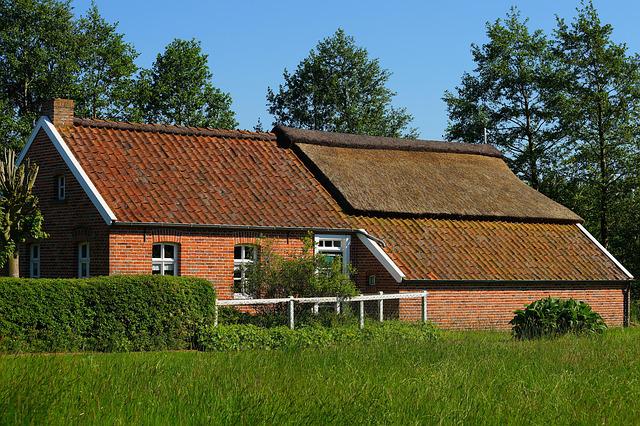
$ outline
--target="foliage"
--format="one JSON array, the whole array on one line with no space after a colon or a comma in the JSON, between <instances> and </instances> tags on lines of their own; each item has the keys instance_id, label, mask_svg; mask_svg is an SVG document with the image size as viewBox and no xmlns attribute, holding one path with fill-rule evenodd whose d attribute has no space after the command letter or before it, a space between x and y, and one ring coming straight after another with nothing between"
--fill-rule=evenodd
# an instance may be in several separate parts
<instances>
[{"instance_id":1,"label":"foliage","mask_svg":"<svg viewBox=\"0 0 640 426\"><path fill-rule=\"evenodd\" d=\"M187 349L194 346L197 329L214 321L215 292L210 283L200 279L180 277L150 276L110 276L85 279L0 279L0 350L13 352L96 351L125 351Z\"/></svg>"},{"instance_id":2,"label":"foliage","mask_svg":"<svg viewBox=\"0 0 640 426\"><path fill-rule=\"evenodd\" d=\"M395 342L400 341L420 344L433 341L436 337L435 327L428 324L413 324L397 321L390 321L381 324L375 323L368 324L363 330L359 329L357 325L332 327L314 326L300 328L292 330L284 326L269 328L265 328L253 325L221 325L217 327L212 326L201 329L198 336L199 349L209 351L229 351L263 349L271 350L284 348L289 349L299 349L311 347L323 347L360 342Z\"/></svg>"},{"instance_id":3,"label":"foliage","mask_svg":"<svg viewBox=\"0 0 640 426\"><path fill-rule=\"evenodd\" d=\"M510 322L514 336L518 339L531 339L545 337L553 337L567 333L584 334L603 333L607 328L601 316L593 310L587 303L570 299L561 299L548 297L533 302L526 306L524 310L515 310L515 316Z\"/></svg>"},{"instance_id":4,"label":"foliage","mask_svg":"<svg viewBox=\"0 0 640 426\"><path fill-rule=\"evenodd\" d=\"M630 297L631 301L630 312L630 322L635 325L640 325L640 281L633 281L631 284L631 293Z\"/></svg>"},{"instance_id":5,"label":"foliage","mask_svg":"<svg viewBox=\"0 0 640 426\"><path fill-rule=\"evenodd\" d=\"M275 116L276 123L302 128L350 133L399 137L416 137L416 130L408 127L413 118L404 108L395 108L390 104L395 93L385 86L391 75L389 71L381 68L378 59L370 59L367 50L356 45L353 37L347 35L343 29L338 29L332 36L320 41L307 57L300 62L292 75L286 68L283 74L284 84L279 85L277 92L268 87L267 104L270 113Z\"/></svg>"},{"instance_id":6,"label":"foliage","mask_svg":"<svg viewBox=\"0 0 640 426\"><path fill-rule=\"evenodd\" d=\"M602 24L593 3L583 3L571 25L558 18L555 48L562 72L567 76L559 116L562 128L569 138L570 155L567 166L571 178L580 182L573 206L585 219L588 227L597 230L600 242L608 246L613 215L624 215L626 211L621 208L629 189L625 184L640 160L638 140L640 132L640 60L637 55L629 56L626 45L614 43L611 38L612 25Z\"/></svg>"},{"instance_id":7,"label":"foliage","mask_svg":"<svg viewBox=\"0 0 640 426\"><path fill-rule=\"evenodd\" d=\"M247 266L246 275L247 279L246 286L247 293L265 298L278 298L291 296L302 297L325 296L338 296L345 297L357 295L357 290L355 284L350 278L350 274L354 272L350 266L346 272L343 271L343 264L340 258L330 258L319 254L315 254L313 248L313 238L310 234L303 239L303 248L296 256L283 256L273 251L271 240L261 241L259 245L259 257L257 261Z\"/></svg>"},{"instance_id":8,"label":"foliage","mask_svg":"<svg viewBox=\"0 0 640 426\"><path fill-rule=\"evenodd\" d=\"M134 105L137 109L133 114L132 119L150 122L159 122L180 125L223 128L235 128L237 124L234 113L231 109L231 97L211 84L212 75L207 64L208 56L202 52L201 44L194 39L190 40L176 39L166 46L164 53L158 55L151 68L142 70L137 81Z\"/></svg>"},{"instance_id":9,"label":"foliage","mask_svg":"<svg viewBox=\"0 0 640 426\"><path fill-rule=\"evenodd\" d=\"M38 172L38 166L28 161L16 167L16 157L13 151L5 149L0 168L0 265L4 265L9 258L11 260L10 271L13 275L18 275L17 258L17 244L25 242L28 238L35 239L47 238L47 234L42 230L43 218L38 206L38 200L32 191Z\"/></svg>"},{"instance_id":10,"label":"foliage","mask_svg":"<svg viewBox=\"0 0 640 426\"><path fill-rule=\"evenodd\" d=\"M1 140L5 147L20 149L29 133L44 101L57 97L68 97L72 92L78 67L73 16L69 1L43 0L0 0L0 120Z\"/></svg>"},{"instance_id":11,"label":"foliage","mask_svg":"<svg viewBox=\"0 0 640 426\"><path fill-rule=\"evenodd\" d=\"M79 70L73 96L76 101L76 115L83 117L109 119L123 118L127 99L130 95L132 80L137 68L134 61L138 55L133 46L125 42L122 34L116 33L117 24L109 24L100 14L94 1L86 15L80 18L77 23L77 40L79 51L79 56L78 60Z\"/></svg>"},{"instance_id":12,"label":"foliage","mask_svg":"<svg viewBox=\"0 0 640 426\"><path fill-rule=\"evenodd\" d=\"M498 19L493 23L486 23L488 42L481 46L473 44L471 49L476 68L473 74L464 73L460 84L453 93L446 91L444 98L449 116L446 138L480 143L484 141L484 129L486 129L489 141L504 150L515 172L536 189L541 187L543 177L552 170L557 156L557 145L560 136L557 127L557 118L553 113L553 102L560 82L554 70L554 62L549 42L541 30L529 31L527 19L522 19L518 10L512 7L505 20Z\"/></svg>"},{"instance_id":13,"label":"foliage","mask_svg":"<svg viewBox=\"0 0 640 426\"><path fill-rule=\"evenodd\" d=\"M305 306L296 304L295 321L296 327L301 326L316 326L331 327L350 326L358 324L358 317L355 315L348 302L341 303L341 311L339 314L335 312L334 307L330 309L324 309L328 306L321 306L318 312L314 313L309 309L309 305ZM240 311L232 307L221 307L219 310L219 323L225 325L253 325L261 327L276 327L288 324L288 313L286 309L263 309L259 310L258 314L252 314Z\"/></svg>"}]
</instances>

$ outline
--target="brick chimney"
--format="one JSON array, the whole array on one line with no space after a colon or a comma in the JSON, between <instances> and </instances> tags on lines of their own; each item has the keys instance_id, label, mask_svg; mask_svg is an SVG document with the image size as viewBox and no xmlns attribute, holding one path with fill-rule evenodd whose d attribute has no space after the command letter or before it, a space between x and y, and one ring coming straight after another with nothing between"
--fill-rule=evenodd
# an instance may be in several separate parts
<instances>
[{"instance_id":1,"label":"brick chimney","mask_svg":"<svg viewBox=\"0 0 640 426\"><path fill-rule=\"evenodd\" d=\"M63 99L57 98L45 102L42 109L42 115L48 116L49 119L55 127L65 127L73 125L74 111L74 101L70 99Z\"/></svg>"}]
</instances>

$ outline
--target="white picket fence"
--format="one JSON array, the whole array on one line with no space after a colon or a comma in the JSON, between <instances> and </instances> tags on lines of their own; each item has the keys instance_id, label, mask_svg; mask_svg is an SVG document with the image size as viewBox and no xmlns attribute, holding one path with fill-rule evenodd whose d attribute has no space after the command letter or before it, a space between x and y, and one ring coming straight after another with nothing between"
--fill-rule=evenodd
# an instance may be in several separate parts
<instances>
[{"instance_id":1,"label":"white picket fence","mask_svg":"<svg viewBox=\"0 0 640 426\"><path fill-rule=\"evenodd\" d=\"M381 323L384 319L384 300L411 299L422 299L421 314L421 318L423 322L427 322L427 292L399 293L385 294L381 291L377 294L368 294L348 298L336 297L296 297L265 299L242 299L220 300L216 300L214 326L218 326L218 306L239 306L262 305L269 305L287 303L288 307L289 327L295 329L295 318L294 309L295 303L304 304L313 304L312 309L314 313L318 313L319 305L329 303L334 304L336 312L340 314L342 303L359 302L359 324L360 328L364 328L364 322L365 314L364 303L367 301L378 301L378 318Z\"/></svg>"}]
</instances>

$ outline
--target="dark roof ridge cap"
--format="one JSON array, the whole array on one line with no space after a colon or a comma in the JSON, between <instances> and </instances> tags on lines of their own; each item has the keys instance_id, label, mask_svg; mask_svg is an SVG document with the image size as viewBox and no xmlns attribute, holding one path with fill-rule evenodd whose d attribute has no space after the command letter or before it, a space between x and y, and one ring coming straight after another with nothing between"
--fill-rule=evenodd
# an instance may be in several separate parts
<instances>
[{"instance_id":1,"label":"dark roof ridge cap","mask_svg":"<svg viewBox=\"0 0 640 426\"><path fill-rule=\"evenodd\" d=\"M279 142L285 146L289 146L293 144L305 144L345 148L390 150L435 152L479 155L499 158L503 158L502 153L491 144L474 144L459 142L453 142L429 140L423 140L352 134L344 133L299 129L280 125L276 125L272 131L277 137Z\"/></svg>"},{"instance_id":2,"label":"dark roof ridge cap","mask_svg":"<svg viewBox=\"0 0 640 426\"><path fill-rule=\"evenodd\" d=\"M208 128L182 126L159 124L151 124L114 121L81 118L75 117L73 120L74 125L88 127L103 128L132 131L150 132L192 136L206 136L233 139L247 139L269 141L275 141L276 137L273 133L261 132L254 132L242 130L235 130Z\"/></svg>"}]
</instances>

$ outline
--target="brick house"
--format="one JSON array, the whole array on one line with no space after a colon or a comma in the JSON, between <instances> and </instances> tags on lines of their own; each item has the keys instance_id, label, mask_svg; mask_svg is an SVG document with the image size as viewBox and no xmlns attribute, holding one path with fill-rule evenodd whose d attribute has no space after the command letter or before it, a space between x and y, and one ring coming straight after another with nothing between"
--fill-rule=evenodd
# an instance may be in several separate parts
<instances>
[{"instance_id":1,"label":"brick house","mask_svg":"<svg viewBox=\"0 0 640 426\"><path fill-rule=\"evenodd\" d=\"M500 153L492 146L360 136L277 127L270 133L114 122L74 118L72 101L56 99L47 106L18 160L34 161L41 167L35 186L50 239L30 242L20 249L21 275L39 277L67 277L115 274L176 274L203 277L214 283L220 298L244 297L241 265L256 260L258 239L268 238L279 253L294 253L302 249L302 237L312 231L318 251L352 264L357 271L354 278L362 293L429 290L429 319L447 328L505 328L514 310L533 300L549 295L576 298L590 303L610 325L621 326L628 320L630 273L582 227L580 217L522 183L508 168ZM419 300L396 301L396 314L405 319L419 318Z\"/></svg>"}]
</instances>

